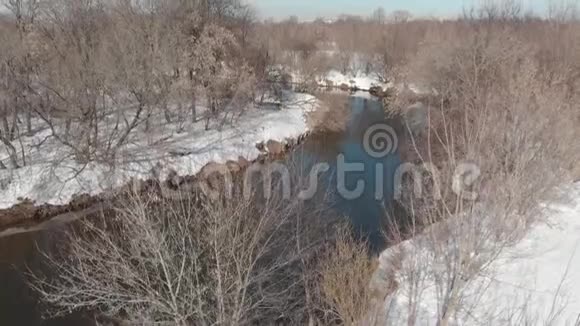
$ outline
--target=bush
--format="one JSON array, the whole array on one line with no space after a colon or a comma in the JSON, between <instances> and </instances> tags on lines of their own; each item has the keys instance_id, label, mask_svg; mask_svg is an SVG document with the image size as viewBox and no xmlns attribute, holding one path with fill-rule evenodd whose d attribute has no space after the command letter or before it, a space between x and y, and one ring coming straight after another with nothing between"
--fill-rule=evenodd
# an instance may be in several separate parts
<instances>
[{"instance_id":1,"label":"bush","mask_svg":"<svg viewBox=\"0 0 580 326\"><path fill-rule=\"evenodd\" d=\"M428 104L428 129L420 136L408 139L419 163L434 167L428 183L440 186L418 198L413 196L413 182L405 178L402 202L411 214L411 219L389 228L390 238L397 242L413 236L413 240L385 253L386 275L401 285L391 298L402 298L405 314L398 314L399 322L415 324L419 321L419 310L424 302L434 302L439 324L446 325L456 320L468 322L471 307L463 305L476 278L488 280L493 278L493 272L487 268L505 249L523 238L530 228L540 221L543 214L542 202L548 201L556 195L556 188L571 180L570 169L578 159L579 148L575 141L580 135L574 125L579 118L577 89L563 85L576 85L578 77L573 70L562 70L555 61L547 67L540 59L540 53L550 53L551 49L538 47L539 42L528 39L515 24L493 21L472 21L455 25L463 36L436 38L425 44L409 65L409 81L420 82L437 91L439 99ZM481 296L487 283L475 291ZM403 235L400 230L409 230Z\"/></svg>"},{"instance_id":2,"label":"bush","mask_svg":"<svg viewBox=\"0 0 580 326\"><path fill-rule=\"evenodd\" d=\"M369 315L373 297L370 288L371 281L377 267L376 260L369 255L367 243L356 241L348 229L344 228L338 232L336 243L330 246L329 251L320 260L320 291L326 310L325 324L358 325L362 323L372 324L371 322L376 316Z\"/></svg>"},{"instance_id":3,"label":"bush","mask_svg":"<svg viewBox=\"0 0 580 326\"><path fill-rule=\"evenodd\" d=\"M118 202L114 211L95 218L82 220L77 227L65 232L61 248L45 256L50 274L32 274L31 283L52 316L66 315L72 311L97 311L106 316L137 324L216 325L248 325L279 320L301 323L306 318L305 284L302 277L307 273L305 264L323 243L331 218L321 218L319 208L303 208L302 200L290 201L275 196L265 201L257 195L246 198L240 194L228 199L223 198L213 201L189 192L178 191L170 198L161 199L157 196L132 193Z\"/></svg>"}]
</instances>

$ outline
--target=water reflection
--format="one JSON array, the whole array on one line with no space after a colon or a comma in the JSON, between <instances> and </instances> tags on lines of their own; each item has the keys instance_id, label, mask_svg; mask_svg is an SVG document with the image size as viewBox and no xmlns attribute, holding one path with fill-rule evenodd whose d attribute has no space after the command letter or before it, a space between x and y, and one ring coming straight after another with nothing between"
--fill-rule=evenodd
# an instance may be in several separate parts
<instances>
[{"instance_id":1,"label":"water reflection","mask_svg":"<svg viewBox=\"0 0 580 326\"><path fill-rule=\"evenodd\" d=\"M76 326L93 325L95 324L79 314L70 315L65 318L46 320L42 318L41 311L34 292L27 286L24 273L28 270L40 270L41 256L38 250L39 247L44 251L49 249L49 245L57 244L59 239L58 232L48 229L44 230L1 237L0 238L0 325L13 326Z\"/></svg>"},{"instance_id":2,"label":"water reflection","mask_svg":"<svg viewBox=\"0 0 580 326\"><path fill-rule=\"evenodd\" d=\"M382 158L374 158L366 152L363 144L366 131L371 127L379 123L387 124L400 134L401 128L399 120L386 118L381 101L351 95L349 99L351 113L344 132L320 137L311 141L300 150L296 151L289 159L295 162L299 162L305 170L310 170L314 164L322 162L328 163L331 167L329 171L323 178L323 189L332 193L330 205L340 213L349 217L354 227L361 236L367 237L373 250L377 251L384 247L385 243L381 230L385 215L385 209L389 210L394 194L394 177L396 169L401 163L399 153L395 152ZM344 183L347 190L355 190L360 182L364 182L364 190L361 195L353 199L346 199L339 190L338 175L343 169L339 168L337 157L342 154L346 163L361 163L364 168L361 172L351 172L345 173Z\"/></svg>"}]
</instances>

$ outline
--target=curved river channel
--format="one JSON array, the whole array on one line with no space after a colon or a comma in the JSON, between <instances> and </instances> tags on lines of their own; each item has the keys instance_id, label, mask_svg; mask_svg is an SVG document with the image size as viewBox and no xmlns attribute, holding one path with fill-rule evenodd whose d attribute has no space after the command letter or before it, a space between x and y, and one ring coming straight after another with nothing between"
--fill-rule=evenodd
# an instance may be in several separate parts
<instances>
[{"instance_id":1,"label":"curved river channel","mask_svg":"<svg viewBox=\"0 0 580 326\"><path fill-rule=\"evenodd\" d=\"M359 234L368 237L369 243L374 251L380 251L385 245L381 230L382 222L385 217L385 209L392 203L394 173L401 161L397 150L398 142L397 136L401 130L398 121L387 119L380 101L364 96L349 96L350 114L347 125L344 131L330 135L319 135L289 154L287 160L299 163L304 171L309 171L315 164L325 164L329 169L322 175L323 185L331 191L331 206L337 213L348 217ZM44 320L41 316L41 309L34 299L34 294L26 285L24 273L27 269L33 270L39 266L40 256L38 248L48 248L50 241L57 241L52 235L51 226L37 228L33 231L12 234L8 233L0 234L0 325L30 326L43 325L73 326L92 325L90 321L84 319L80 316L72 316L59 320ZM386 127L389 139L374 139L371 131L384 132ZM378 147L391 146L389 153L380 153L380 149L370 148L374 144ZM360 194L355 190L363 184Z\"/></svg>"}]
</instances>

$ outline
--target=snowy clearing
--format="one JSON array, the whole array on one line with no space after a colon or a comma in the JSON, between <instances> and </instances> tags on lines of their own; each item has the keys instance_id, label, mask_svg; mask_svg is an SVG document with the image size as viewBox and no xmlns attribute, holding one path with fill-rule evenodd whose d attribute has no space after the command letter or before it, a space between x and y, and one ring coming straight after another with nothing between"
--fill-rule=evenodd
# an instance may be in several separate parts
<instances>
[{"instance_id":1,"label":"snowy clearing","mask_svg":"<svg viewBox=\"0 0 580 326\"><path fill-rule=\"evenodd\" d=\"M487 268L474 279L468 281L457 310L449 322L455 325L577 325L580 318L580 292L577 287L580 281L580 182L567 189L568 202L545 205L547 217L545 221L538 224L517 244L504 250ZM417 300L415 325L436 325L438 320L438 310L441 304L441 294L433 277L427 276L420 280L406 276L395 280L399 283L398 292L386 298L385 305L389 315L388 325L398 325L407 324L410 313L409 302ZM404 259L420 259L430 254L418 244L422 235L383 252L380 258L380 269L374 281L380 283L388 274L398 248L403 246L416 252ZM430 274L427 270L438 268L434 266L429 266L421 273Z\"/></svg>"},{"instance_id":2,"label":"snowy clearing","mask_svg":"<svg viewBox=\"0 0 580 326\"><path fill-rule=\"evenodd\" d=\"M372 74L368 75L361 72L357 72L350 74L346 75L336 70L331 70L318 82L324 85L324 81L327 80L331 81L335 86L339 86L345 84L350 87L367 90L378 85L384 89L390 85L379 80L377 76Z\"/></svg>"},{"instance_id":3,"label":"snowy clearing","mask_svg":"<svg viewBox=\"0 0 580 326\"><path fill-rule=\"evenodd\" d=\"M29 199L36 205L45 203L56 205L66 204L76 195L84 194L95 195L121 186L132 178L141 179L149 179L153 177L152 172L153 168L161 169L162 179L171 169L183 176L194 174L209 162L224 163L229 160L237 160L240 156L250 160L257 158L260 153L256 147L257 143L269 140L285 141L305 133L308 129L304 114L318 106L317 100L311 95L290 93L280 107L249 108L234 124L226 124L221 129L216 126L206 132L203 120L195 123L174 121L168 125L161 116L152 117L153 125L146 133L142 127L132 132L130 141L121 149L114 166L93 162L82 166L66 153L66 149L54 139L48 129L41 130L31 137L22 137L22 144L28 160L27 165L17 169L0 171L0 209L9 208L24 199ZM3 148L0 157L5 159L8 155Z\"/></svg>"}]
</instances>

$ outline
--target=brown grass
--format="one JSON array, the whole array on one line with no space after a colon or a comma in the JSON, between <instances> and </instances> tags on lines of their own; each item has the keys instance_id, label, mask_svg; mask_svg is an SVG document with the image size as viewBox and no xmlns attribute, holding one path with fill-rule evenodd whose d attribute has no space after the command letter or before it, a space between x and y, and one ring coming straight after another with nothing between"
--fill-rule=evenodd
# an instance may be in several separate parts
<instances>
[{"instance_id":1,"label":"brown grass","mask_svg":"<svg viewBox=\"0 0 580 326\"><path fill-rule=\"evenodd\" d=\"M323 93L318 93L317 98L321 100L322 104L315 110L308 113L308 122L311 130L316 130L322 133L327 133L340 132L344 130L348 121L350 114L349 100L348 95L341 93L325 92Z\"/></svg>"},{"instance_id":2,"label":"brown grass","mask_svg":"<svg viewBox=\"0 0 580 326\"><path fill-rule=\"evenodd\" d=\"M377 261L369 256L367 245L354 239L347 229L342 229L338 234L335 244L331 247L329 252L320 261L320 290L323 301L328 308L326 320L330 324L339 323L345 325L358 325L364 322L368 315L373 297L370 288L371 279L377 267Z\"/></svg>"}]
</instances>

